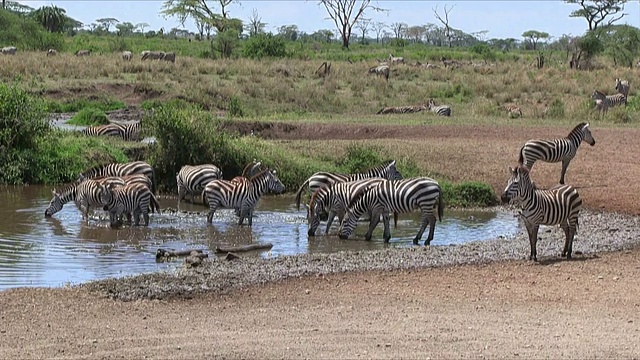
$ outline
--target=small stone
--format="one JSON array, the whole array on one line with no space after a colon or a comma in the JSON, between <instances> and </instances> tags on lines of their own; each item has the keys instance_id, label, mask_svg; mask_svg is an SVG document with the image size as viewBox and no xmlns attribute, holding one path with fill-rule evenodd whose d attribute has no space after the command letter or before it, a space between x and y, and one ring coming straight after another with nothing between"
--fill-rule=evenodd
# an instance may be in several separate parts
<instances>
[{"instance_id":1,"label":"small stone","mask_svg":"<svg viewBox=\"0 0 640 360\"><path fill-rule=\"evenodd\" d=\"M617 277L613 277L614 282L615 281L618 281L619 279L619 277L615 276Z\"/></svg>"},{"instance_id":2,"label":"small stone","mask_svg":"<svg viewBox=\"0 0 640 360\"><path fill-rule=\"evenodd\" d=\"M97 339L93 339L92 342L93 344L94 342L94 344L98 342L98 340Z\"/></svg>"},{"instance_id":3,"label":"small stone","mask_svg":"<svg viewBox=\"0 0 640 360\"><path fill-rule=\"evenodd\" d=\"M309 289L305 289L305 294L310 294L310 290Z\"/></svg>"},{"instance_id":4,"label":"small stone","mask_svg":"<svg viewBox=\"0 0 640 360\"><path fill-rule=\"evenodd\" d=\"M389 343L385 344L385 347L391 347L391 345L392 344Z\"/></svg>"},{"instance_id":5,"label":"small stone","mask_svg":"<svg viewBox=\"0 0 640 360\"><path fill-rule=\"evenodd\" d=\"M600 280L604 278L603 276L599 276L596 278Z\"/></svg>"}]
</instances>

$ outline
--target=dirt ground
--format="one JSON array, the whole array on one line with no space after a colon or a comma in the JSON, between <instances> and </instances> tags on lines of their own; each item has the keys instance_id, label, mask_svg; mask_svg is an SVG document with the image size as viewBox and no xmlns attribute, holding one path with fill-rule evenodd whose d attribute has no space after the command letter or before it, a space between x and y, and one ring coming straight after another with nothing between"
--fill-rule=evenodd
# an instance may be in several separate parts
<instances>
[{"instance_id":1,"label":"dirt ground","mask_svg":"<svg viewBox=\"0 0 640 360\"><path fill-rule=\"evenodd\" d=\"M226 295L199 296L191 300L120 302L105 299L78 289L16 289L0 292L0 358L227 358L476 358L480 357L519 358L636 358L640 356L640 299L640 250L602 254L594 258L553 262L543 265L522 261L410 271L355 273L298 279L256 287ZM496 187L504 185L507 165L517 159L517 154L509 155L526 139L567 133L566 128L466 126L405 127L296 125L280 131L273 126L254 130L264 137L283 139L354 138L387 138L422 141L425 147L435 147L439 144L457 144L479 155L436 160L437 165L461 169L454 177L464 178L465 173L481 174ZM638 214L640 197L639 169L635 155L640 152L639 130L593 128L596 147L582 146L567 175L568 182L577 185L588 207ZM559 164L534 167L534 180L543 186L555 184L560 170Z\"/></svg>"}]
</instances>

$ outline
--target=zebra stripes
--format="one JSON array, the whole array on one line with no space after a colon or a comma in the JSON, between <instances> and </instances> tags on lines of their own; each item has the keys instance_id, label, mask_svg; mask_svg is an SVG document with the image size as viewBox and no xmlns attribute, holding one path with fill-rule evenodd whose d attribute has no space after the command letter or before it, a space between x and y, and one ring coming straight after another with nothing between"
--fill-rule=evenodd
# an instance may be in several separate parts
<instances>
[{"instance_id":1,"label":"zebra stripes","mask_svg":"<svg viewBox=\"0 0 640 360\"><path fill-rule=\"evenodd\" d=\"M427 106L430 111L440 116L451 116L451 107L448 105L438 105L440 106L435 105L434 100L430 99L428 104Z\"/></svg>"},{"instance_id":2,"label":"zebra stripes","mask_svg":"<svg viewBox=\"0 0 640 360\"><path fill-rule=\"evenodd\" d=\"M564 185L566 171L569 164L576 154L579 147L583 140L593 147L596 143L589 129L589 124L584 122L575 126L566 137L550 140L529 140L520 148L519 164L531 169L536 161L540 160L549 163L553 163L562 161L562 169L559 183Z\"/></svg>"},{"instance_id":3,"label":"zebra stripes","mask_svg":"<svg viewBox=\"0 0 640 360\"><path fill-rule=\"evenodd\" d=\"M511 176L501 198L502 202L518 203L522 209L520 215L523 219L527 230L530 243L530 251L529 260L537 261L537 252L536 248L539 225L560 225L565 234L565 243L561 256L571 259L572 255L572 245L578 226L578 219L582 204L582 199L575 188L567 185L559 185L547 190L536 189L530 178L529 169L523 166L519 166L515 169L510 168Z\"/></svg>"},{"instance_id":4,"label":"zebra stripes","mask_svg":"<svg viewBox=\"0 0 640 360\"><path fill-rule=\"evenodd\" d=\"M249 182L235 182L223 180L215 180L208 183L205 188L202 194L203 203L208 204L209 210L206 222L211 223L215 211L219 208L226 208L231 209L240 208L240 216L238 225L242 225L245 217L247 217L249 226L252 226L253 211L261 196L268 191L279 193L283 192L285 188L277 176L275 171L268 170L264 170L247 181Z\"/></svg>"},{"instance_id":5,"label":"zebra stripes","mask_svg":"<svg viewBox=\"0 0 640 360\"><path fill-rule=\"evenodd\" d=\"M348 205L360 192L368 190L369 188L387 180L379 178L374 178L348 182L335 183L328 186L317 189L313 194L307 207L308 211L307 220L308 218L308 236L313 237L321 221L320 214L325 212L329 212L325 234L328 234L331 225L336 215L338 216L339 223L342 223Z\"/></svg>"},{"instance_id":6,"label":"zebra stripes","mask_svg":"<svg viewBox=\"0 0 640 360\"><path fill-rule=\"evenodd\" d=\"M144 224L147 227L149 223L149 208L153 195L151 191L148 187L141 184L132 184L119 187L115 187L112 185L99 185L99 190L101 203L105 204L103 209L109 212L110 216L110 221L111 227L117 227L121 221L121 215L129 213L133 215L134 226L138 226L140 222L140 215L143 214Z\"/></svg>"},{"instance_id":7,"label":"zebra stripes","mask_svg":"<svg viewBox=\"0 0 640 360\"><path fill-rule=\"evenodd\" d=\"M327 172L318 172L314 174L301 185L296 194L296 204L298 211L300 208L301 195L306 185L311 193L315 192L318 188L330 185L337 182L343 182L360 180L372 178L381 178L389 180L393 180L402 179L402 175L396 168L396 161L394 160L370 169L362 173L350 174L343 174Z\"/></svg>"},{"instance_id":8,"label":"zebra stripes","mask_svg":"<svg viewBox=\"0 0 640 360\"><path fill-rule=\"evenodd\" d=\"M247 182L251 177L255 176L258 172L262 171L261 168L261 162L256 162L255 158L253 161L247 164L244 168L241 176L237 176L231 179L232 182Z\"/></svg>"},{"instance_id":9,"label":"zebra stripes","mask_svg":"<svg viewBox=\"0 0 640 360\"><path fill-rule=\"evenodd\" d=\"M187 165L183 166L176 175L178 198L178 206L187 193L189 193L191 198L191 203L194 203L194 195L200 195L207 183L213 180L220 179L222 178L222 171L217 166L210 164L204 164L195 166Z\"/></svg>"},{"instance_id":10,"label":"zebra stripes","mask_svg":"<svg viewBox=\"0 0 640 360\"><path fill-rule=\"evenodd\" d=\"M417 209L421 209L421 227L413 240L413 244L418 244L428 224L429 228L429 234L423 245L429 245L434 235L436 220L434 210L437 206L438 219L442 221L443 207L442 191L439 184L432 178L420 177L409 179L382 182L366 191L361 192L359 196L352 200L348 207L346 220L342 224L338 234L341 239L347 239L356 227L357 221L364 213L370 211L371 215L369 229L365 236L365 240L370 240L373 231L379 222L382 213L384 224L384 233L383 238L385 243L389 242L391 236L389 222L389 212L406 213Z\"/></svg>"},{"instance_id":11,"label":"zebra stripes","mask_svg":"<svg viewBox=\"0 0 640 360\"><path fill-rule=\"evenodd\" d=\"M622 94L608 95L608 96L601 92L596 90L592 94L592 100L601 100L603 103L601 111L606 112L610 108L617 105L626 104L627 100L626 96Z\"/></svg>"},{"instance_id":12,"label":"zebra stripes","mask_svg":"<svg viewBox=\"0 0 640 360\"><path fill-rule=\"evenodd\" d=\"M147 175L152 182L151 192L155 194L155 173L152 167L148 163L141 161L133 161L135 162L123 163L113 163L94 167L79 174L78 181L81 182L85 179L90 178L99 177L116 176L120 177L128 175L139 174Z\"/></svg>"},{"instance_id":13,"label":"zebra stripes","mask_svg":"<svg viewBox=\"0 0 640 360\"><path fill-rule=\"evenodd\" d=\"M624 80L616 78L615 90L620 94L624 95L625 97L625 105L626 103L626 98L628 98L630 87L628 80Z\"/></svg>"},{"instance_id":14,"label":"zebra stripes","mask_svg":"<svg viewBox=\"0 0 640 360\"><path fill-rule=\"evenodd\" d=\"M119 137L126 141L141 141L141 122L133 122L135 123L121 124L112 123L108 124L95 126L90 126L82 130L81 133L88 136L114 136Z\"/></svg>"},{"instance_id":15,"label":"zebra stripes","mask_svg":"<svg viewBox=\"0 0 640 360\"><path fill-rule=\"evenodd\" d=\"M377 66L372 67L368 70L369 74L375 74L378 76L384 76L388 82L390 70L388 65L379 65Z\"/></svg>"},{"instance_id":16,"label":"zebra stripes","mask_svg":"<svg viewBox=\"0 0 640 360\"><path fill-rule=\"evenodd\" d=\"M427 105L408 105L410 106L387 107L382 108L381 110L376 113L377 114L404 114L415 113L419 112L424 111L427 109Z\"/></svg>"}]
</instances>

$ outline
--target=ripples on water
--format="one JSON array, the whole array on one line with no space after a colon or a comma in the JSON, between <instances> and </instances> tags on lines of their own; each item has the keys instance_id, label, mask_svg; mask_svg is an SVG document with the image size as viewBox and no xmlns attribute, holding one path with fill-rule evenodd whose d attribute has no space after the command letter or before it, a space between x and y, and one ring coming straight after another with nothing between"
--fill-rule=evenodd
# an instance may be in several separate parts
<instances>
[{"instance_id":1,"label":"ripples on water","mask_svg":"<svg viewBox=\"0 0 640 360\"><path fill-rule=\"evenodd\" d=\"M155 250L160 247L167 249L214 249L218 246L230 246L269 242L274 245L270 252L261 252L260 256L273 256L303 253L326 253L347 250L362 250L379 249L388 246L411 246L419 225L419 213L401 214L397 229L391 229L392 235L391 244L387 245L382 242L382 224L378 225L370 242L362 240L368 223L359 223L353 240L343 241L334 236L319 236L309 239L304 209L297 211L292 196L266 196L261 199L252 228L246 226L238 227L232 210L219 210L214 217L213 225L206 225L206 209L201 205L181 204L181 210L202 212L198 217L179 213L152 214L150 227L110 229L107 221L98 219L98 211L88 223L82 222L80 213L72 202L51 218L44 218L44 211L50 201L50 188L33 186L28 187L0 187L0 289L19 286L57 286L108 277L129 275L167 269L182 265L182 259L166 263L156 263ZM515 235L518 224L510 213L450 211L445 210L443 221L436 224L435 236L432 245L446 245ZM176 199L159 199L162 207L176 207ZM323 223L316 234L323 234L325 223ZM331 232L337 232L336 220ZM420 245L428 234L427 228Z\"/></svg>"}]
</instances>

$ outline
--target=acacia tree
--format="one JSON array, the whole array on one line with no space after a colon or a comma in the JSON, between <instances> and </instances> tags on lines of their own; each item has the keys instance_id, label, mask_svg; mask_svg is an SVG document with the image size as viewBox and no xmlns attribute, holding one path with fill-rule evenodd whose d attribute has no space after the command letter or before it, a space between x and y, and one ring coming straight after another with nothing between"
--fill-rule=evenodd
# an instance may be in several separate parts
<instances>
[{"instance_id":1,"label":"acacia tree","mask_svg":"<svg viewBox=\"0 0 640 360\"><path fill-rule=\"evenodd\" d=\"M383 31L387 28L387 25L385 23L381 22L375 22L371 24L372 29L376 34L376 43L379 43L379 41Z\"/></svg>"},{"instance_id":2,"label":"acacia tree","mask_svg":"<svg viewBox=\"0 0 640 360\"><path fill-rule=\"evenodd\" d=\"M353 27L364 14L369 9L376 11L387 11L371 4L371 0L320 0L318 5L323 5L325 8L329 16L334 22L338 32L342 39L343 47L348 49L352 31Z\"/></svg>"},{"instance_id":3,"label":"acacia tree","mask_svg":"<svg viewBox=\"0 0 640 360\"><path fill-rule=\"evenodd\" d=\"M364 45L365 41L365 38L372 20L370 19L361 18L354 26L361 32L362 36L362 42Z\"/></svg>"},{"instance_id":4,"label":"acacia tree","mask_svg":"<svg viewBox=\"0 0 640 360\"><path fill-rule=\"evenodd\" d=\"M398 40L403 38L403 30L407 28L409 26L405 23L401 22L396 22L391 24L391 28L395 36L395 39Z\"/></svg>"},{"instance_id":5,"label":"acacia tree","mask_svg":"<svg viewBox=\"0 0 640 360\"><path fill-rule=\"evenodd\" d=\"M220 14L214 11L213 6L209 6L209 1L205 0L166 0L160 13L165 17L177 17L180 23L184 26L187 19L192 18L196 23L200 22L206 29L206 23L216 28L218 32L222 34L229 24L227 7L239 0L218 0L214 1L220 6Z\"/></svg>"},{"instance_id":6,"label":"acacia tree","mask_svg":"<svg viewBox=\"0 0 640 360\"><path fill-rule=\"evenodd\" d=\"M147 23L137 23L135 26L136 29L140 29L138 30L142 33L144 33L144 29L151 26Z\"/></svg>"},{"instance_id":7,"label":"acacia tree","mask_svg":"<svg viewBox=\"0 0 640 360\"><path fill-rule=\"evenodd\" d=\"M452 39L453 35L452 33L452 29L449 25L449 18L448 16L450 12L453 8L453 6L451 6L448 10L446 4L444 7L444 19L440 16L437 10L437 5L433 10L434 14L437 19L444 25L444 33L448 41L448 47L451 48L452 46Z\"/></svg>"},{"instance_id":8,"label":"acacia tree","mask_svg":"<svg viewBox=\"0 0 640 360\"><path fill-rule=\"evenodd\" d=\"M110 27L119 23L119 20L118 20L114 18L102 18L94 20L107 32L109 32Z\"/></svg>"},{"instance_id":9,"label":"acacia tree","mask_svg":"<svg viewBox=\"0 0 640 360\"><path fill-rule=\"evenodd\" d=\"M545 32L542 32L534 30L530 30L523 33L522 36L523 37L527 39L532 43L533 49L535 52L539 40L549 38L549 34Z\"/></svg>"},{"instance_id":10,"label":"acacia tree","mask_svg":"<svg viewBox=\"0 0 640 360\"><path fill-rule=\"evenodd\" d=\"M584 18L588 21L589 30L594 30L604 22L607 25L611 25L615 22L621 19L628 14L624 13L624 5L629 0L565 0L566 3L578 5L582 8L572 12L569 16L572 17Z\"/></svg>"}]
</instances>

